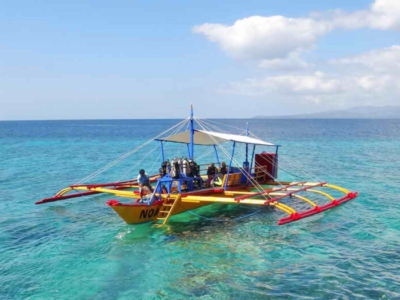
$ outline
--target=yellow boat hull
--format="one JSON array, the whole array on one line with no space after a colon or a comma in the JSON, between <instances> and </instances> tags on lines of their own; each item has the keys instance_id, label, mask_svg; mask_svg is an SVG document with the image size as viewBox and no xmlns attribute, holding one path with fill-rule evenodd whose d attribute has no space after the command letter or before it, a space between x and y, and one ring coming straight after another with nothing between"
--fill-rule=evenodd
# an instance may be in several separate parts
<instances>
[{"instance_id":1,"label":"yellow boat hull","mask_svg":"<svg viewBox=\"0 0 400 300\"><path fill-rule=\"evenodd\" d=\"M136 224L148 222L152 221L155 222L157 218L160 209L162 205L162 201L156 201L153 205L149 206L147 204L139 203L132 203L128 204L119 202L115 200L109 200L106 204L112 208L127 224ZM207 205L211 203L206 203L178 203L172 214L175 215Z\"/></svg>"}]
</instances>

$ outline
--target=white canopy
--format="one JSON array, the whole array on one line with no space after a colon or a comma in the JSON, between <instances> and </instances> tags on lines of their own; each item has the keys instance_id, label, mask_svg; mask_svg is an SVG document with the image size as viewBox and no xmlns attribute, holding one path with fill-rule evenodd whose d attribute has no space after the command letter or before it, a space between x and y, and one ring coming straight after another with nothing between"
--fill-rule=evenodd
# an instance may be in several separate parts
<instances>
[{"instance_id":1,"label":"white canopy","mask_svg":"<svg viewBox=\"0 0 400 300\"><path fill-rule=\"evenodd\" d=\"M200 130L195 130L194 135L194 144L199 145L215 145L230 141L241 143L269 146L277 146L274 144L270 143L254 138L246 136L230 134L220 133L208 131ZM158 139L161 141L181 143L190 144L190 131L186 131L175 135L170 136L166 138Z\"/></svg>"}]
</instances>

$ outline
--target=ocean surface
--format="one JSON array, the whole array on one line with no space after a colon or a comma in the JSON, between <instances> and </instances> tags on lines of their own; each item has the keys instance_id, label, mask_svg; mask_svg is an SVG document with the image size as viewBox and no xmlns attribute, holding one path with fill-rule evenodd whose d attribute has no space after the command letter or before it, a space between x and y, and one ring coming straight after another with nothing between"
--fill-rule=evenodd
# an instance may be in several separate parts
<instances>
[{"instance_id":1,"label":"ocean surface","mask_svg":"<svg viewBox=\"0 0 400 300\"><path fill-rule=\"evenodd\" d=\"M0 122L0 299L270 299L400 299L400 120L213 120L217 126L239 132L248 121L251 132L268 141L280 144L280 165L287 173L280 171L280 180L323 180L361 193L358 198L327 212L279 227L276 222L285 215L280 211L255 207L210 205L195 211L196 215L188 212L172 218L167 226L157 229L148 224L127 225L104 202L115 197L104 195L73 199L42 205L34 205L35 201L52 196L59 190L76 182L177 123L180 120L117 120ZM150 173L156 173L161 162L159 145L155 143L147 146L89 182L104 182L135 178L138 171L137 162ZM186 148L171 143L166 150L166 157L186 155ZM202 148L194 151L200 162L213 160L213 154ZM239 147L235 157L240 160L244 149Z\"/></svg>"}]
</instances>

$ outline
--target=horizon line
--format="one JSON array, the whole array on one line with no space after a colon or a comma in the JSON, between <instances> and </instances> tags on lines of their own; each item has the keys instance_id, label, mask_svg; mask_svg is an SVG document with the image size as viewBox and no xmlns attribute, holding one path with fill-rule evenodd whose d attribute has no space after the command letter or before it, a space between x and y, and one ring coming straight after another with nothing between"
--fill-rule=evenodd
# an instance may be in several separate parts
<instances>
[{"instance_id":1,"label":"horizon line","mask_svg":"<svg viewBox=\"0 0 400 300\"><path fill-rule=\"evenodd\" d=\"M347 117L343 118L339 117L335 118L336 117L330 118L320 118L316 117L312 118L302 117L284 117L278 116L276 117L259 117L241 118L237 117L227 118L205 118L203 119L220 120L400 120L400 118L392 117L394 118L387 118L383 117L379 118L369 117L353 117L355 118ZM115 119L32 119L25 119L5 120L0 120L0 122L31 122L52 121L110 121L143 120L182 120L187 118L137 118L127 119L123 118L119 119Z\"/></svg>"}]
</instances>

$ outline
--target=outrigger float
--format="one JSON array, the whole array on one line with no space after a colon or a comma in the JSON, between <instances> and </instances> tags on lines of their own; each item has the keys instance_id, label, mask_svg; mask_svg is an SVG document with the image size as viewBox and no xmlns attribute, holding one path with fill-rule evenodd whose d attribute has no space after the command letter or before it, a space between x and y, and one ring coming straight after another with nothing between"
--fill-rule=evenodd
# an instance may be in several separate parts
<instances>
[{"instance_id":1,"label":"outrigger float","mask_svg":"<svg viewBox=\"0 0 400 300\"><path fill-rule=\"evenodd\" d=\"M53 197L44 199L34 204L41 204L104 193L109 194L122 198L130 198L136 200L127 203L116 200L109 200L106 204L110 207L128 224L135 224L152 221L160 227L168 223L171 216L196 209L213 203L243 205L249 205L274 207L288 215L278 221L278 225L300 220L329 210L357 197L358 193L349 191L341 187L323 182L295 181L278 181L278 150L280 146L272 143L265 142L254 135L248 129L240 135L228 133L213 123L193 116L193 108L191 107L191 116L181 122L99 170L81 180L79 184L72 185L60 191ZM221 165L219 155L224 154L229 160L226 174L214 177L209 185L204 184L208 179L206 172L208 167L212 163L199 164L196 172L188 172L181 169L178 175L172 176L170 166L164 176L157 174L149 176L150 181L155 187L153 193L149 193L145 199L141 199L137 179L99 184L83 184L134 153L148 144L155 141L160 143L162 162L166 161L164 154L164 143L178 143L187 145L188 157L195 158L194 145L208 146L215 152L216 164ZM235 158L235 150L240 143L245 149L244 162L240 165ZM256 146L274 150L255 154ZM232 148L230 153L221 145L231 142ZM300 205L301 211L296 210L291 203L296 202ZM337 197L331 195L327 190L333 190L335 194L342 194ZM308 198L308 194L318 196L316 200ZM321 197L325 199L325 203L320 203ZM72 191L78 192L74 194L68 194ZM187 130L181 131L186 126Z\"/></svg>"}]
</instances>

